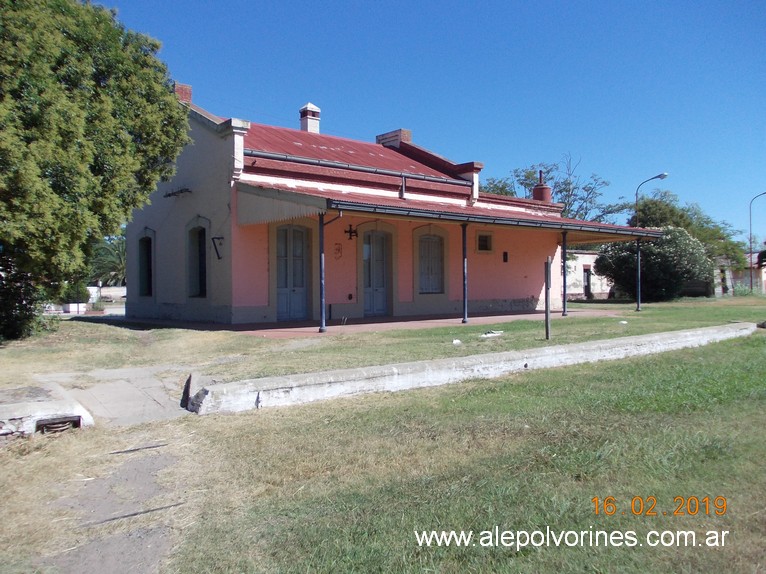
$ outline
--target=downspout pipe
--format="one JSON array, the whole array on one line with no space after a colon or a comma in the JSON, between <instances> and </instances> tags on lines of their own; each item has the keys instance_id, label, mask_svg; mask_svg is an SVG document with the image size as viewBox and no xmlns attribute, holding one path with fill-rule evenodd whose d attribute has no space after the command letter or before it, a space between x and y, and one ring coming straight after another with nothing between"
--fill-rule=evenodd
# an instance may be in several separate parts
<instances>
[{"instance_id":1,"label":"downspout pipe","mask_svg":"<svg viewBox=\"0 0 766 574\"><path fill-rule=\"evenodd\" d=\"M754 290L753 269L753 245L752 222L752 204L756 198L766 195L766 192L762 192L752 198L749 204L749 245L748 262L750 277L750 294L752 294ZM761 291L763 291L763 285L761 285Z\"/></svg>"},{"instance_id":2,"label":"downspout pipe","mask_svg":"<svg viewBox=\"0 0 766 574\"><path fill-rule=\"evenodd\" d=\"M467 247L467 223L461 223L462 235L463 278L463 317L462 322L463 324L468 323L468 270Z\"/></svg>"},{"instance_id":3,"label":"downspout pipe","mask_svg":"<svg viewBox=\"0 0 766 574\"><path fill-rule=\"evenodd\" d=\"M567 233L565 230L562 234L562 255L563 277L562 316L568 316L567 303L567 258L568 254Z\"/></svg>"},{"instance_id":4,"label":"downspout pipe","mask_svg":"<svg viewBox=\"0 0 766 574\"><path fill-rule=\"evenodd\" d=\"M326 226L341 218L343 214L341 210L337 216L325 222L325 213L320 212L318 215L319 225L319 285L320 307L320 322L319 333L325 333L327 330L326 323L327 315L326 311L327 307L326 302L326 268L325 245L325 230Z\"/></svg>"},{"instance_id":5,"label":"downspout pipe","mask_svg":"<svg viewBox=\"0 0 766 574\"><path fill-rule=\"evenodd\" d=\"M325 228L324 213L318 214L319 222L319 278L320 312L320 322L319 333L325 333L327 329L326 326L326 301L325 278L325 236L324 238Z\"/></svg>"}]
</instances>

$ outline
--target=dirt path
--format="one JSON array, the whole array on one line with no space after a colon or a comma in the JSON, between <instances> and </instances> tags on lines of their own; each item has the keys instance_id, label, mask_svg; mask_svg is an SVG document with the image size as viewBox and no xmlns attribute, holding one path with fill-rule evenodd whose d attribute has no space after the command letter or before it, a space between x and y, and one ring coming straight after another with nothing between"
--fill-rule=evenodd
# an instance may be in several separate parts
<instances>
[{"instance_id":1,"label":"dirt path","mask_svg":"<svg viewBox=\"0 0 766 574\"><path fill-rule=\"evenodd\" d=\"M71 528L76 529L78 544L41 561L40 567L62 574L79 574L83 572L108 572L112 574L159 573L161 563L172 547L171 525L173 511L183 505L184 501L167 498L176 495L163 489L157 480L158 474L172 466L176 459L165 451L166 444L159 443L141 446L136 450L108 453L118 463L113 472L105 477L82 480L82 485L74 496L59 499L54 504L72 512Z\"/></svg>"}]
</instances>

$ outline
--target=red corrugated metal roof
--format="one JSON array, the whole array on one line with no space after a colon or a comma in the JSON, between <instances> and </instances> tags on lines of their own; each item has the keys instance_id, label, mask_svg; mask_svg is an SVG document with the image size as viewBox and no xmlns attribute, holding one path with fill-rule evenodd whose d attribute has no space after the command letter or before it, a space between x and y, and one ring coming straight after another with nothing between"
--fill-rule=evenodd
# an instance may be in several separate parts
<instances>
[{"instance_id":1,"label":"red corrugated metal roof","mask_svg":"<svg viewBox=\"0 0 766 574\"><path fill-rule=\"evenodd\" d=\"M313 133L287 128L252 123L246 134L244 144L246 149L297 156L313 159L338 162L374 168L439 177L453 177L449 173L440 171L407 157L393 149L387 148L380 144L364 142L340 137Z\"/></svg>"}]
</instances>

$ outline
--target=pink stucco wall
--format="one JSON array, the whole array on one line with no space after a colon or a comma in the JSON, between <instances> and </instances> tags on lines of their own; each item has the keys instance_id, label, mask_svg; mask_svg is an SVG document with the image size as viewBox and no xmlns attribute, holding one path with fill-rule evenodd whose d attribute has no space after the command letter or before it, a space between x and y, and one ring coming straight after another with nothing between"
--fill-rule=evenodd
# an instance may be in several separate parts
<instances>
[{"instance_id":1,"label":"pink stucco wall","mask_svg":"<svg viewBox=\"0 0 766 574\"><path fill-rule=\"evenodd\" d=\"M469 300L514 299L539 296L544 279L544 264L548 256L554 257L557 253L557 237L554 233L523 229L491 228L469 225L467 231L468 272L469 278ZM450 231L450 251L449 256L451 260L450 299L457 300L462 298L462 245L461 230L458 225L447 227ZM477 233L490 233L492 237L492 252L478 252L476 238ZM502 256L507 252L507 262ZM556 276L554 265L554 281Z\"/></svg>"},{"instance_id":2,"label":"pink stucco wall","mask_svg":"<svg viewBox=\"0 0 766 574\"><path fill-rule=\"evenodd\" d=\"M553 271L553 293L560 292L560 281L557 236L556 232L469 225L467 235L470 301L543 298L544 264L547 256L555 256ZM371 219L347 215L325 226L326 302L331 305L360 303L362 295L359 291L361 255L364 229L370 229ZM240 226L232 224L233 281L233 306L269 306L269 224ZM415 300L414 234L425 226L422 221L393 220L379 220L376 228L391 233L395 288L393 298L396 303L411 303ZM447 233L447 296L450 301L462 301L462 237L460 224L441 223L430 225ZM477 252L476 235L479 231L492 233L492 252ZM349 240L346 231L349 225L360 229L359 236ZM311 242L313 253L318 254L318 240L313 229ZM314 260L312 284L316 285L319 260ZM508 253L507 262L502 261L504 252Z\"/></svg>"},{"instance_id":3,"label":"pink stucco wall","mask_svg":"<svg viewBox=\"0 0 766 574\"><path fill-rule=\"evenodd\" d=\"M396 221L396 225L399 233L399 237L397 255L399 264L397 292L398 302L413 302L414 284L414 276L413 261L414 259L412 238L414 226L412 222L404 221Z\"/></svg>"},{"instance_id":4,"label":"pink stucco wall","mask_svg":"<svg viewBox=\"0 0 766 574\"><path fill-rule=\"evenodd\" d=\"M355 227L359 222L345 216L325 227L325 234L326 296L328 304L349 303L356 302L358 297L357 288L357 239L349 240L343 229L347 229L349 224Z\"/></svg>"},{"instance_id":5,"label":"pink stucco wall","mask_svg":"<svg viewBox=\"0 0 766 574\"><path fill-rule=\"evenodd\" d=\"M478 298L488 298L509 297L504 293L510 293L510 298L520 298L540 295L540 289L544 279L544 266L547 256L556 256L557 244L557 236L552 233L520 229L501 229L493 233L493 252L489 254L475 254L472 267L474 276L485 278L474 294ZM503 252L508 252L508 263L503 262ZM554 266L552 277L556 277L556 267Z\"/></svg>"},{"instance_id":6,"label":"pink stucco wall","mask_svg":"<svg viewBox=\"0 0 766 574\"><path fill-rule=\"evenodd\" d=\"M355 230L362 225L362 229L369 228L370 218L361 218L346 215L342 218L325 227L326 271L327 304L351 303L359 301L358 284L358 264L360 257L358 250L362 248L364 230L358 236L349 241L346 231L350 224ZM413 278L412 223L407 221L391 220L380 226L381 230L392 233L393 261L397 268L394 274L396 278L396 292L393 297L399 301L412 301L413 293ZM348 299L350 293L353 299Z\"/></svg>"},{"instance_id":7,"label":"pink stucco wall","mask_svg":"<svg viewBox=\"0 0 766 574\"><path fill-rule=\"evenodd\" d=\"M268 225L260 225L240 226L233 222L231 232L232 276L232 306L264 306L269 304L269 289L268 230Z\"/></svg>"}]
</instances>

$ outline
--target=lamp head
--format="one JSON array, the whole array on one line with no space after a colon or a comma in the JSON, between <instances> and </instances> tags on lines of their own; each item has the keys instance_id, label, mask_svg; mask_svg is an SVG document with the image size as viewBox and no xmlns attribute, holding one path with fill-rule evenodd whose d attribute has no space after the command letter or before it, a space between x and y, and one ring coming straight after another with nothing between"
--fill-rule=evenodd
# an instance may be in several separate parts
<instances>
[{"instance_id":1,"label":"lamp head","mask_svg":"<svg viewBox=\"0 0 766 574\"><path fill-rule=\"evenodd\" d=\"M655 176L655 179L664 179L668 177L668 173L666 172L662 172L664 173L658 174L659 175Z\"/></svg>"}]
</instances>

